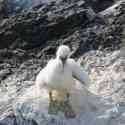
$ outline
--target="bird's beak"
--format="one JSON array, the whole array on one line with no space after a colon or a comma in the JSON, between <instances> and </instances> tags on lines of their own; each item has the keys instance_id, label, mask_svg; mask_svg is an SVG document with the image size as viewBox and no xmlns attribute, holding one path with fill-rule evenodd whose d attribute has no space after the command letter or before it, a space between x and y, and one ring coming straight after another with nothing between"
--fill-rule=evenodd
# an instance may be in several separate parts
<instances>
[{"instance_id":1,"label":"bird's beak","mask_svg":"<svg viewBox=\"0 0 125 125\"><path fill-rule=\"evenodd\" d=\"M63 64L64 65L67 59L67 57L62 57L60 58Z\"/></svg>"}]
</instances>

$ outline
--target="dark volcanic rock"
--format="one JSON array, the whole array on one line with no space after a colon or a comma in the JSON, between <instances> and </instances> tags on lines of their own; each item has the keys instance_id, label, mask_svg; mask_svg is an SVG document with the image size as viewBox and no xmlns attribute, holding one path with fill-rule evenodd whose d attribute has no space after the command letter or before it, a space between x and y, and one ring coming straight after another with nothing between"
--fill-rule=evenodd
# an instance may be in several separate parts
<instances>
[{"instance_id":1,"label":"dark volcanic rock","mask_svg":"<svg viewBox=\"0 0 125 125\"><path fill-rule=\"evenodd\" d=\"M75 3L73 4L64 6L65 4L61 6L60 5L57 10L55 7L58 7L52 4L46 5L43 6L36 10L30 10L32 11L22 13L16 16L12 17L0 26L0 38L1 44L0 48L9 47L13 44L14 47L18 47L27 49L28 48L32 48L36 46L43 45L45 45L46 41L49 40L56 40L60 38L62 36L66 36L64 35L71 34L75 29L75 28L79 27L85 23L89 20L88 18L85 10L81 8Z\"/></svg>"},{"instance_id":2,"label":"dark volcanic rock","mask_svg":"<svg viewBox=\"0 0 125 125\"><path fill-rule=\"evenodd\" d=\"M120 23L117 23L118 18L118 14L117 16L115 15L112 19L112 23L108 24L101 18L99 18L98 14L95 14L93 10L91 8L87 9L82 5L85 5L84 2L79 1L75 1L77 2L69 3L64 2L60 3L53 2L46 4L42 4L28 11L25 11L15 16L13 16L7 19L2 21L0 27L0 38L1 44L0 48L13 48L32 49L38 47L44 48L46 46L52 44L50 45L56 46L62 43L64 43L68 44L73 43L72 45L80 45L78 55L87 51L91 49L106 48L110 48L110 50L119 48L121 43L121 35L123 31L123 29L120 25ZM78 36L74 37L76 33ZM118 10L119 13L122 10ZM72 38L73 40L75 42L72 42ZM77 49L77 47L74 48ZM66 42L69 41L71 42Z\"/></svg>"},{"instance_id":3,"label":"dark volcanic rock","mask_svg":"<svg viewBox=\"0 0 125 125\"><path fill-rule=\"evenodd\" d=\"M103 10L104 10L110 6L112 6L113 5L115 0L86 0L89 5L93 8L95 12L99 12Z\"/></svg>"},{"instance_id":4,"label":"dark volcanic rock","mask_svg":"<svg viewBox=\"0 0 125 125\"><path fill-rule=\"evenodd\" d=\"M8 16L7 9L7 0L0 0L0 20Z\"/></svg>"},{"instance_id":5,"label":"dark volcanic rock","mask_svg":"<svg viewBox=\"0 0 125 125\"><path fill-rule=\"evenodd\" d=\"M39 6L41 4L50 3L52 2L52 0L1 0L5 3L5 1L6 1L6 6L3 7L5 8L8 15L12 15L22 12L24 10L30 9L32 7ZM116 0L80 0L79 3L79 5L83 6L83 2L84 3L88 6L92 7L94 10L94 11L98 12L103 10L112 5L115 1ZM72 2L76 2L79 0L56 0L58 1L54 0L53 0L54 1L59 4L63 2L74 3Z\"/></svg>"}]
</instances>

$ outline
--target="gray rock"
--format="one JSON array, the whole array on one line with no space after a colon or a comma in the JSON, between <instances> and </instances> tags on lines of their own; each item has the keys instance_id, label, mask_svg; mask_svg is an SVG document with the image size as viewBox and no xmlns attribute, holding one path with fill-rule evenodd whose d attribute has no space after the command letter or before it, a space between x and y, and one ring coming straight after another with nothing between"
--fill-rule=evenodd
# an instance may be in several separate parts
<instances>
[{"instance_id":1,"label":"gray rock","mask_svg":"<svg viewBox=\"0 0 125 125\"><path fill-rule=\"evenodd\" d=\"M56 117L48 115L46 108L41 108L45 110L41 110L40 106L45 106L39 100L37 105L34 101L29 100L29 98L33 98L30 89L35 83L36 74L45 66L48 60L54 56L57 47L61 44L66 44L70 46L73 50L72 57L75 57L77 59L82 56L81 60L84 67L89 74L93 82L89 89L101 97L105 96L107 98L105 104L109 103L109 107L105 109L103 113L99 114L98 118L96 113L92 114L92 118L96 117L95 121L95 125L118 125L125 124L124 117L125 108L124 107L124 103L125 99L124 94L125 85L124 87L125 77L124 58L120 56L120 51L121 43L124 42L124 19L125 15L124 11L125 7L123 2L117 6L116 11L112 16L108 16L105 18L106 22L96 14L92 14L94 15L91 21L91 14L88 17L86 9L87 6L81 1L65 2L53 2L48 4L40 5L27 11L26 10L19 14L14 16L12 16L5 20L1 21L0 28L0 70L1 74L0 99L0 124L7 125L33 125L45 123L48 124L62 124L75 125L81 122L81 124L91 125L92 120L87 118L91 113L84 112L79 120L68 120L63 117L63 113ZM114 101L116 105L112 104ZM45 107L49 105L46 103ZM23 97L23 99L19 98ZM103 105L101 108L103 109Z\"/></svg>"}]
</instances>

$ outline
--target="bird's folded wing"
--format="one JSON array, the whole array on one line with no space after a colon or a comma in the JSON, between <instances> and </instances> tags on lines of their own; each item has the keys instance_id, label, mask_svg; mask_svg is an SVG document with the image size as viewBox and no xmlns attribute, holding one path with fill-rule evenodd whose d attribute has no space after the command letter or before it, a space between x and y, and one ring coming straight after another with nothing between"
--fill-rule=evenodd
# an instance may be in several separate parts
<instances>
[{"instance_id":1,"label":"bird's folded wing","mask_svg":"<svg viewBox=\"0 0 125 125\"><path fill-rule=\"evenodd\" d=\"M72 63L72 73L74 78L78 80L86 86L89 86L91 82L91 81L88 74L87 75L87 71L86 73L83 68L77 63L73 60Z\"/></svg>"}]
</instances>

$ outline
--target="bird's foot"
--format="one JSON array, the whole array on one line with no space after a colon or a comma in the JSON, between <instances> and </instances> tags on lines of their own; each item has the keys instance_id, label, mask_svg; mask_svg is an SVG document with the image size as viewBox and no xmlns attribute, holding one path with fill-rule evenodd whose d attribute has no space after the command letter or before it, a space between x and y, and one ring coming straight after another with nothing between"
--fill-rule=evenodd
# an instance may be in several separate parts
<instances>
[{"instance_id":1,"label":"bird's foot","mask_svg":"<svg viewBox=\"0 0 125 125\"><path fill-rule=\"evenodd\" d=\"M71 119L72 117L72 119L76 117L76 113L75 112L72 108L71 103L70 105L70 100L69 99L70 95L68 92L66 95L66 100L61 101L57 100L54 100L52 94L52 92L49 92L49 100L50 100L48 113L51 114L58 114L59 111L64 112L64 114L67 119Z\"/></svg>"},{"instance_id":2,"label":"bird's foot","mask_svg":"<svg viewBox=\"0 0 125 125\"><path fill-rule=\"evenodd\" d=\"M65 117L68 119L72 119L76 117L76 113L75 112L71 107L69 110L68 108L65 112Z\"/></svg>"},{"instance_id":3,"label":"bird's foot","mask_svg":"<svg viewBox=\"0 0 125 125\"><path fill-rule=\"evenodd\" d=\"M65 103L65 109L64 113L66 118L68 119L72 118L72 119L76 117L76 114L71 105L70 102L69 97L70 99L70 95L71 94L67 93L67 99Z\"/></svg>"}]
</instances>

